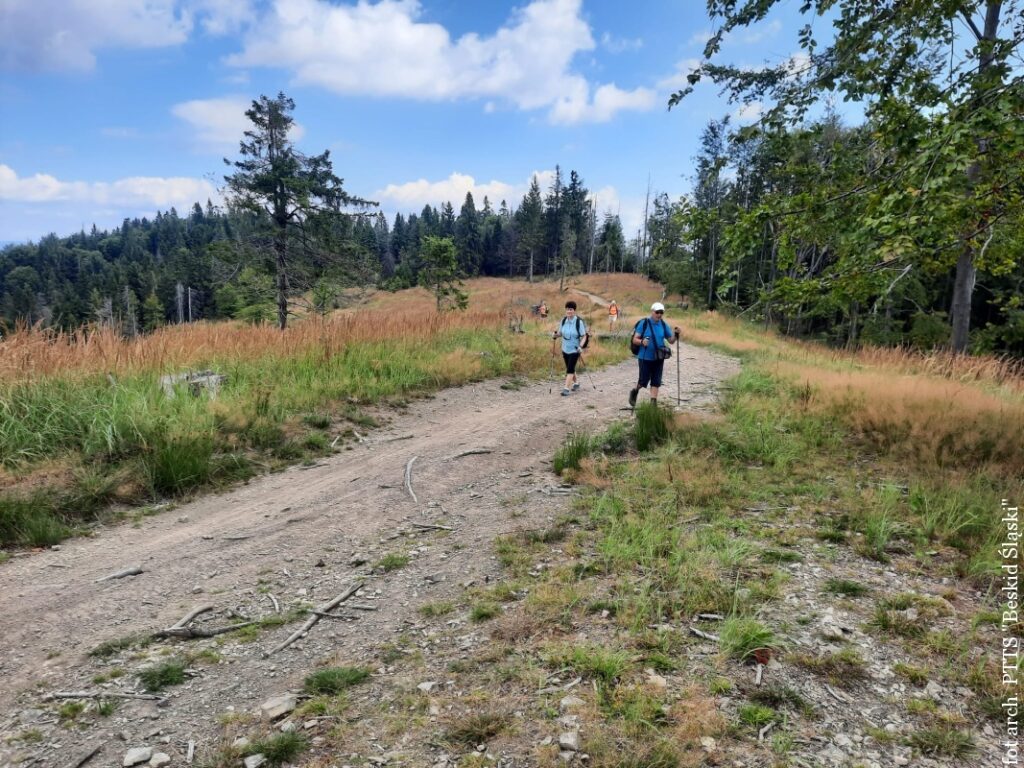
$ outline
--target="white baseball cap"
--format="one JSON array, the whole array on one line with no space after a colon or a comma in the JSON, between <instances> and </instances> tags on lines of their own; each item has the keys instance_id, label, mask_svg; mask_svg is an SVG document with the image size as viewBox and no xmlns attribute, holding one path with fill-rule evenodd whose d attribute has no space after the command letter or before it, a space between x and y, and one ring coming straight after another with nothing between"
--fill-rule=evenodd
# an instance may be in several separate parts
<instances>
[{"instance_id":1,"label":"white baseball cap","mask_svg":"<svg viewBox=\"0 0 1024 768\"><path fill-rule=\"evenodd\" d=\"M664 305L660 302L656 302L652 304L651 309L652 312L660 311L664 311L665 309Z\"/></svg>"}]
</instances>

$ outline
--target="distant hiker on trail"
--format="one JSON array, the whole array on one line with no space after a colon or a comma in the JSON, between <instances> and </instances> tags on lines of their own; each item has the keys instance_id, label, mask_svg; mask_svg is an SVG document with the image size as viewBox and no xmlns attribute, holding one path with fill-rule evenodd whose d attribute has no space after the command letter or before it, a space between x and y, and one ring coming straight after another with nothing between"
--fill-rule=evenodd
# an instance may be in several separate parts
<instances>
[{"instance_id":1,"label":"distant hiker on trail","mask_svg":"<svg viewBox=\"0 0 1024 768\"><path fill-rule=\"evenodd\" d=\"M619 316L619 309L614 299L612 300L608 308L609 332L614 332Z\"/></svg>"},{"instance_id":2,"label":"distant hiker on trail","mask_svg":"<svg viewBox=\"0 0 1024 768\"><path fill-rule=\"evenodd\" d=\"M538 313L542 319L546 319L548 316L548 309L546 305L546 302L542 300L538 307Z\"/></svg>"},{"instance_id":3,"label":"distant hiker on trail","mask_svg":"<svg viewBox=\"0 0 1024 768\"><path fill-rule=\"evenodd\" d=\"M552 336L553 340L561 338L562 353L566 369L566 373L564 385L561 395L568 396L571 391L576 391L581 388L575 371L583 349L588 345L588 331L585 323L576 314L577 306L574 301L567 301L565 305L566 314ZM555 352L553 343L552 354Z\"/></svg>"},{"instance_id":4,"label":"distant hiker on trail","mask_svg":"<svg viewBox=\"0 0 1024 768\"><path fill-rule=\"evenodd\" d=\"M658 301L651 305L651 315L637 322L633 330L632 345L638 349L637 354L639 370L639 378L637 386L629 391L629 407L635 407L639 390L650 385L650 394L651 402L656 404L663 373L664 360L671 356L670 344L676 341L680 333L678 326L671 329L664 320L664 305Z\"/></svg>"}]
</instances>

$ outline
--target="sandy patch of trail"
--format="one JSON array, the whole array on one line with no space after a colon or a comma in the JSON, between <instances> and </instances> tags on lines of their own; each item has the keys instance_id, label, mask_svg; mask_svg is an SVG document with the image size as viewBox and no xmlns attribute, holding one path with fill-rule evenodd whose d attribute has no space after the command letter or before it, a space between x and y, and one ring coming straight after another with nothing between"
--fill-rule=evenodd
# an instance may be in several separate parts
<instances>
[{"instance_id":1,"label":"sandy patch of trail","mask_svg":"<svg viewBox=\"0 0 1024 768\"><path fill-rule=\"evenodd\" d=\"M262 477L229 492L208 496L134 525L121 525L0 566L0 764L64 765L98 744L101 750L89 765L119 765L126 748L146 743L170 754L177 766L190 739L207 751L218 728L216 717L229 709L252 712L265 698L294 686L326 655L365 660L383 643L416 622L419 605L459 595L468 581L483 581L499 572L491 544L496 536L548 521L566 509L565 491L550 470L550 457L569 430L597 430L623 415L636 364L631 360L582 377L583 390L567 398L559 397L559 381L510 386L496 380L445 391L414 404L360 444L313 465ZM216 610L204 617L207 626L223 626L231 612L256 619L274 614L270 593L282 608L324 603L358 578L368 580L361 600L377 610L353 612L349 621L323 621L302 641L267 659L262 653L284 639L298 624L263 629L251 643L227 635L222 641L162 641L143 651L126 651L105 662L87 658L86 652L103 642L169 626L196 605L213 604ZM203 648L217 649L219 662L192 665L187 683L168 689L163 703L125 701L112 716L83 715L72 730L59 723L54 704L42 704L42 693L72 690L135 690L135 672L164 653L183 655ZM681 347L683 407L712 408L720 381L738 372L738 362L706 349ZM372 565L389 552L409 557L409 565L388 573L371 573ZM663 405L676 393L676 365L666 364ZM121 579L96 581L132 565L144 573ZM418 502L407 493L403 474L413 456L412 483ZM95 676L116 668L125 674L107 683L94 683ZM416 528L413 523L439 523L454 531ZM39 732L34 741L8 740L30 731Z\"/></svg>"}]
</instances>

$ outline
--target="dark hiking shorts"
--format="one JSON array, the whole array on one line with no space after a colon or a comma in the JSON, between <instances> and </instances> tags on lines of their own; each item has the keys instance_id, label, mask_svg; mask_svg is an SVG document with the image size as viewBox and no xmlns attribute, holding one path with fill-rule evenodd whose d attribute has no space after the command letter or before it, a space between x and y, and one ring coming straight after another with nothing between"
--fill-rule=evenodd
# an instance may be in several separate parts
<instances>
[{"instance_id":1,"label":"dark hiking shorts","mask_svg":"<svg viewBox=\"0 0 1024 768\"><path fill-rule=\"evenodd\" d=\"M563 352L563 357L565 364L567 374L574 374L575 372L576 366L580 356L580 352L570 354Z\"/></svg>"},{"instance_id":2,"label":"dark hiking shorts","mask_svg":"<svg viewBox=\"0 0 1024 768\"><path fill-rule=\"evenodd\" d=\"M650 360L638 359L639 367L639 379L638 388L644 388L650 385L656 387L660 387L662 383L664 360Z\"/></svg>"}]
</instances>

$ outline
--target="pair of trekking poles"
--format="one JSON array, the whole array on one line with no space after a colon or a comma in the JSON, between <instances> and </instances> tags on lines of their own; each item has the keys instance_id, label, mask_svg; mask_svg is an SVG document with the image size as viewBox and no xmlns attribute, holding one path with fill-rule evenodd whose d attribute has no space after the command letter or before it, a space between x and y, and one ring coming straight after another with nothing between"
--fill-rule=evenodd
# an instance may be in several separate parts
<instances>
[{"instance_id":1,"label":"pair of trekking poles","mask_svg":"<svg viewBox=\"0 0 1024 768\"><path fill-rule=\"evenodd\" d=\"M556 345L556 339L553 337L551 354L549 360L549 394L553 394L553 387L555 379L555 367ZM597 391L596 385L589 370L589 366L585 366L584 356L581 348L579 355L579 364L584 365L584 369L594 390Z\"/></svg>"}]
</instances>

